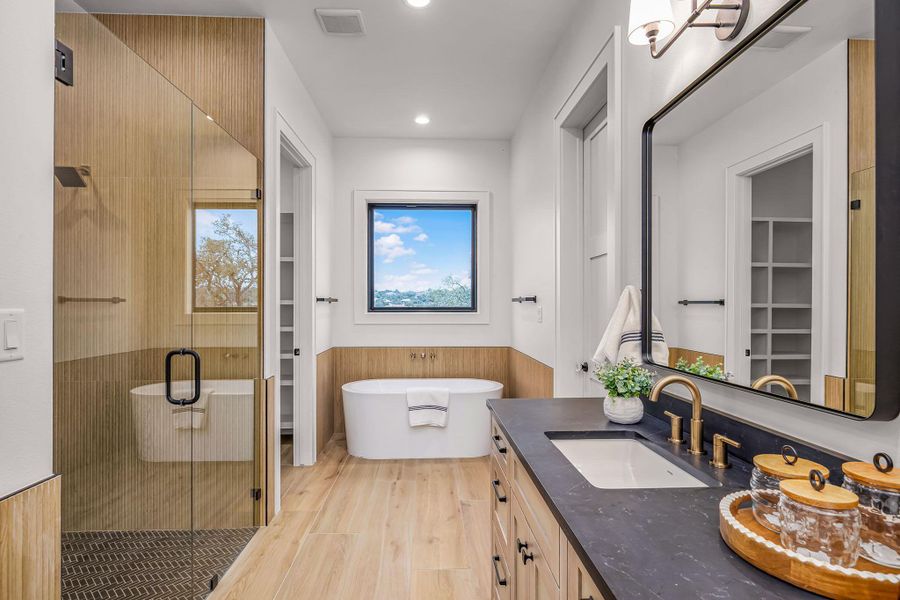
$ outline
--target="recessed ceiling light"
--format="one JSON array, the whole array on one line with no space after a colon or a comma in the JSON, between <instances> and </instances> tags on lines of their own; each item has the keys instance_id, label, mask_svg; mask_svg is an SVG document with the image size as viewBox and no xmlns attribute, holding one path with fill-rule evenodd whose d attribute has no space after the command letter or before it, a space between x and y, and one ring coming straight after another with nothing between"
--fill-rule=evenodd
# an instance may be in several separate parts
<instances>
[{"instance_id":1,"label":"recessed ceiling light","mask_svg":"<svg viewBox=\"0 0 900 600\"><path fill-rule=\"evenodd\" d=\"M430 123L430 118L428 115L424 114L420 114L415 117L415 123L421 125L426 125Z\"/></svg>"},{"instance_id":2,"label":"recessed ceiling light","mask_svg":"<svg viewBox=\"0 0 900 600\"><path fill-rule=\"evenodd\" d=\"M423 8L428 6L431 2L431 0L404 0L407 5L414 8Z\"/></svg>"}]
</instances>

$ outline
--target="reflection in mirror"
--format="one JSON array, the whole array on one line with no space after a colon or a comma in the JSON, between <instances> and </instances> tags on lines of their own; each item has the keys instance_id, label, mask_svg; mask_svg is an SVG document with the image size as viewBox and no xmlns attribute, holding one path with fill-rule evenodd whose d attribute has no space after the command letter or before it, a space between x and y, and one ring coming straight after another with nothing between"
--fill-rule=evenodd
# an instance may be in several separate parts
<instances>
[{"instance_id":1,"label":"reflection in mirror","mask_svg":"<svg viewBox=\"0 0 900 600\"><path fill-rule=\"evenodd\" d=\"M669 366L701 376L865 417L873 413L875 398L875 241L874 10L872 0L845 2L809 0L655 124L652 151L652 308L661 322L670 350Z\"/></svg>"}]
</instances>

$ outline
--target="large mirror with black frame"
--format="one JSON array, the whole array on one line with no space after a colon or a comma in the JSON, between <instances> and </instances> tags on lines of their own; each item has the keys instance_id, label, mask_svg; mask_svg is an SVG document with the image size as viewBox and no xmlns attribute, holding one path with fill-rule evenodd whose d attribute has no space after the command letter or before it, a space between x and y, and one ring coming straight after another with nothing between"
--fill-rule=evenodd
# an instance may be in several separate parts
<instances>
[{"instance_id":1,"label":"large mirror with black frame","mask_svg":"<svg viewBox=\"0 0 900 600\"><path fill-rule=\"evenodd\" d=\"M753 32L735 50L657 114L644 129L644 261L645 317L655 313L668 347L668 361L660 367L858 418L892 419L897 413L897 390L889 364L900 361L898 354L885 354L897 344L886 336L896 328L895 302L885 301L900 275L896 228L896 156L876 139L896 131L896 96L890 111L883 110L890 96L876 84L900 59L895 31L875 39L887 23L876 24L877 18L896 18L896 0L806 0L786 3L782 12Z\"/></svg>"}]
</instances>

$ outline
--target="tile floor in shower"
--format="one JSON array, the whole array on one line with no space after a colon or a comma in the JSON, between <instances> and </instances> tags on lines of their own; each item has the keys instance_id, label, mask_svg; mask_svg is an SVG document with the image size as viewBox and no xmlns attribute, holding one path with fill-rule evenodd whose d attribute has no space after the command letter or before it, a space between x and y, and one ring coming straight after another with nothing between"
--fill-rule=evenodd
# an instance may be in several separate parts
<instances>
[{"instance_id":1,"label":"tile floor in shower","mask_svg":"<svg viewBox=\"0 0 900 600\"><path fill-rule=\"evenodd\" d=\"M67 532L62 535L62 600L134 599L180 600L205 598L209 593L209 582L214 575L221 577L256 532L255 528L195 531L139 531ZM193 578L190 568L193 553Z\"/></svg>"}]
</instances>

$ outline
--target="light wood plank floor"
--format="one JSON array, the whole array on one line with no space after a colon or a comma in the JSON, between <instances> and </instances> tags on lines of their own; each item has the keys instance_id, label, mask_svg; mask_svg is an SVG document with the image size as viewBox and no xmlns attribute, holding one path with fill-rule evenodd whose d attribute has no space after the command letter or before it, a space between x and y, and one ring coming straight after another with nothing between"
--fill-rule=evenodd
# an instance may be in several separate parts
<instances>
[{"instance_id":1,"label":"light wood plank floor","mask_svg":"<svg viewBox=\"0 0 900 600\"><path fill-rule=\"evenodd\" d=\"M489 470L488 459L370 461L348 456L344 441L330 441L314 467L282 468L282 511L268 527L260 529L209 599L213 600L237 599L268 600L370 599L487 600L491 594Z\"/></svg>"}]
</instances>

